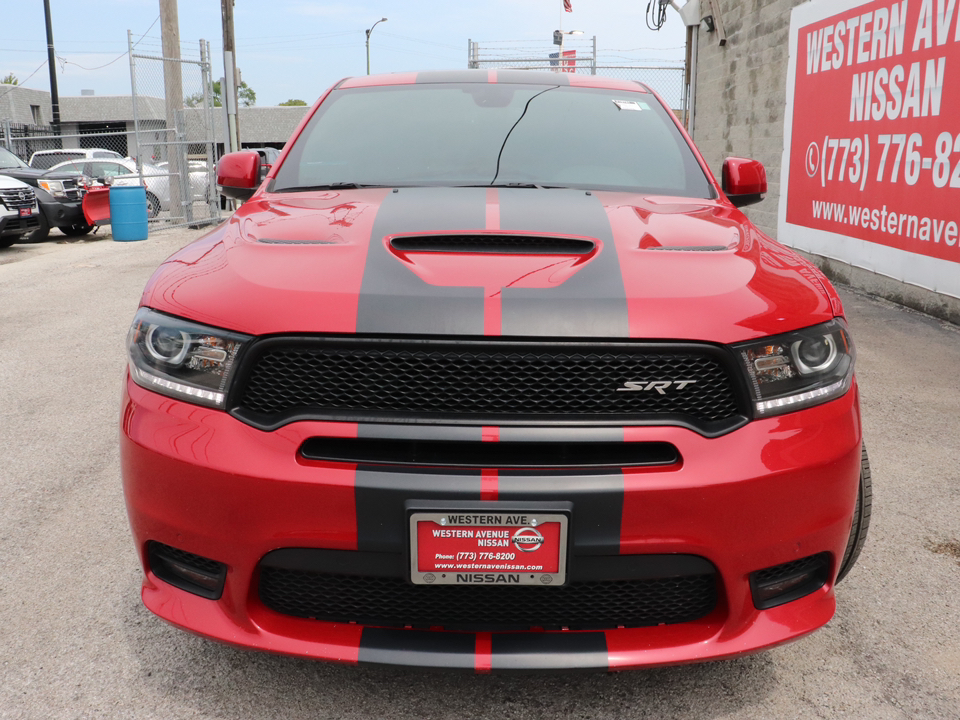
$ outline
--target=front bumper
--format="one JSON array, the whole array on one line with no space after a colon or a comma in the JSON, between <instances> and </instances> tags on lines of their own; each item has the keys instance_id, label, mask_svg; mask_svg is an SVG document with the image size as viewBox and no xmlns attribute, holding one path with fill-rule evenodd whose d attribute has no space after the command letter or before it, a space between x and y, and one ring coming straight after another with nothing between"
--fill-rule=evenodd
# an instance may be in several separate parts
<instances>
[{"instance_id":1,"label":"front bumper","mask_svg":"<svg viewBox=\"0 0 960 720\"><path fill-rule=\"evenodd\" d=\"M50 227L71 227L75 225L87 225L82 209L82 200L67 200L59 201L54 199L49 202L40 201L40 208Z\"/></svg>"},{"instance_id":2,"label":"front bumper","mask_svg":"<svg viewBox=\"0 0 960 720\"><path fill-rule=\"evenodd\" d=\"M31 233L39 227L38 213L35 211L28 217L21 217L17 211L9 211L0 205L0 237L19 236L24 237Z\"/></svg>"},{"instance_id":3,"label":"front bumper","mask_svg":"<svg viewBox=\"0 0 960 720\"><path fill-rule=\"evenodd\" d=\"M502 472L495 501L489 494L490 470L478 475L477 484L452 471L423 473L305 460L297 450L310 437L357 437L356 423L297 422L272 432L257 431L224 413L161 397L126 379L121 437L124 486L130 522L145 571L142 598L150 610L180 628L236 646L342 662L489 670L623 669L735 657L794 640L824 625L835 613L833 582L850 530L858 483L861 439L856 387L837 401L780 417L756 421L714 440L678 427L639 427L618 431L627 442L672 442L683 459L670 467L576 474L529 473L517 480ZM403 506L409 500L468 501L484 498L509 508L511 502L571 502L574 522L569 556L583 568L626 556L688 555L706 559L716 568L718 602L711 612L693 621L648 627L508 632L386 627L294 617L269 609L260 598L261 560L280 548L324 549L377 557L406 566ZM830 581L804 597L767 610L756 610L749 584L750 573L821 553L831 558ZM167 584L151 571L147 547L152 540L226 564L226 578L220 599L207 599ZM365 434L439 433L439 428L364 427Z\"/></svg>"}]
</instances>

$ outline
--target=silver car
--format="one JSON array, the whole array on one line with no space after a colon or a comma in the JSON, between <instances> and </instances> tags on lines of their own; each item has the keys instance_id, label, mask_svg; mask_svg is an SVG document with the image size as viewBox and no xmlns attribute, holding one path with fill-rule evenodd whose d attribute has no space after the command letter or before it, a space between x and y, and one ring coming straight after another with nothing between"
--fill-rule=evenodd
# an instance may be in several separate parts
<instances>
[{"instance_id":1,"label":"silver car","mask_svg":"<svg viewBox=\"0 0 960 720\"><path fill-rule=\"evenodd\" d=\"M140 185L140 178L136 162L128 157L124 159L95 159L73 160L60 163L50 168L50 172L72 170L84 176L94 184L104 184L108 182L117 186ZM170 210L170 176L167 170L153 165L143 164L143 175L148 205L148 217L154 218L163 210ZM206 174L191 172L188 175L190 184L192 201L207 201L209 188Z\"/></svg>"}]
</instances>

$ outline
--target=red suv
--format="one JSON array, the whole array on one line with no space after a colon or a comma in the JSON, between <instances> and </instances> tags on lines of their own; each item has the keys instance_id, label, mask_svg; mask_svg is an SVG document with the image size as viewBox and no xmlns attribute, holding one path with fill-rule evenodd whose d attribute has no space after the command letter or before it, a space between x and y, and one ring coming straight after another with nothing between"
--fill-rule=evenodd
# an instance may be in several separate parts
<instances>
[{"instance_id":1,"label":"red suv","mask_svg":"<svg viewBox=\"0 0 960 720\"><path fill-rule=\"evenodd\" d=\"M870 517L870 474L862 448L854 349L837 294L816 267L759 232L737 207L763 198L767 180L759 162L730 157L719 185L671 112L642 84L586 76L501 70L416 73L343 80L321 97L261 183L259 154L243 151L221 159L217 180L227 194L247 201L226 223L167 259L150 280L128 337L129 367L122 407L122 474L133 534L145 572L142 595L147 608L178 627L233 645L342 662L488 670L620 669L740 656L795 639L825 625L835 611L834 585L857 560Z\"/></svg>"}]
</instances>

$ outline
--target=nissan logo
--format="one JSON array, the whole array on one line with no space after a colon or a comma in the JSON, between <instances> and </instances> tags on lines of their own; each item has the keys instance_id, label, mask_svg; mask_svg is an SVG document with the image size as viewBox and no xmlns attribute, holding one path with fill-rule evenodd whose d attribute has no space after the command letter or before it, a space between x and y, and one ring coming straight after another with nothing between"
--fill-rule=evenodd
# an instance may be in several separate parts
<instances>
[{"instance_id":1,"label":"nissan logo","mask_svg":"<svg viewBox=\"0 0 960 720\"><path fill-rule=\"evenodd\" d=\"M19 191L19 195L18 196L20 201L26 201L27 197L26 193L23 191Z\"/></svg>"},{"instance_id":2,"label":"nissan logo","mask_svg":"<svg viewBox=\"0 0 960 720\"><path fill-rule=\"evenodd\" d=\"M530 527L519 528L513 535L512 540L513 545L519 550L523 552L532 552L537 550L544 541L542 534L534 528Z\"/></svg>"}]
</instances>

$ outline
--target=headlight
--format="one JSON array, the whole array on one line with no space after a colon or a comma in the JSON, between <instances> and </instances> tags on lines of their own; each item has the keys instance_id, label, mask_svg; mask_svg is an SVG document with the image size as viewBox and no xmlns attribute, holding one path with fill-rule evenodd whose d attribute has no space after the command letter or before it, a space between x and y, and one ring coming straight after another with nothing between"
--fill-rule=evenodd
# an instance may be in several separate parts
<instances>
[{"instance_id":1,"label":"headlight","mask_svg":"<svg viewBox=\"0 0 960 720\"><path fill-rule=\"evenodd\" d=\"M66 197L66 192L62 181L54 180L49 180L39 179L38 184L40 187L55 197Z\"/></svg>"},{"instance_id":2,"label":"headlight","mask_svg":"<svg viewBox=\"0 0 960 720\"><path fill-rule=\"evenodd\" d=\"M219 408L223 407L236 356L249 336L211 328L156 312L147 308L140 308L128 335L127 344L131 376L138 385L159 393L198 404Z\"/></svg>"},{"instance_id":3,"label":"headlight","mask_svg":"<svg viewBox=\"0 0 960 720\"><path fill-rule=\"evenodd\" d=\"M757 416L761 417L781 414L823 403L845 394L851 388L854 372L855 348L843 321L836 319L825 324L792 333L735 346L749 378Z\"/></svg>"}]
</instances>

